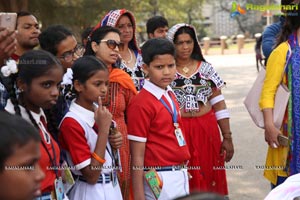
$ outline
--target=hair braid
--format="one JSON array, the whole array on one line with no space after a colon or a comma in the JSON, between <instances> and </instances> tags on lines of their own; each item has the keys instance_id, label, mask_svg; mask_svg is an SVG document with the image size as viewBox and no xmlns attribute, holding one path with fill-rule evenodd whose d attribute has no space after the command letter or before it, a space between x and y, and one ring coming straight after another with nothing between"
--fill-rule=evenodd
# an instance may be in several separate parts
<instances>
[{"instance_id":1,"label":"hair braid","mask_svg":"<svg viewBox=\"0 0 300 200\"><path fill-rule=\"evenodd\" d=\"M17 76L16 74L12 74L10 77L8 82L6 86L7 88L8 94L9 92L9 97L14 107L15 113L20 116L21 116L21 113L18 100L17 98L16 91L15 86L16 88L16 82Z\"/></svg>"},{"instance_id":2,"label":"hair braid","mask_svg":"<svg viewBox=\"0 0 300 200\"><path fill-rule=\"evenodd\" d=\"M40 129L38 125L32 115L30 111L26 106L25 103L23 107L25 108L25 109L29 117L29 118L34 126L35 127L39 130Z\"/></svg>"},{"instance_id":3,"label":"hair braid","mask_svg":"<svg viewBox=\"0 0 300 200\"><path fill-rule=\"evenodd\" d=\"M56 115L54 114L54 110L52 109L48 109L46 110L45 108L44 112L47 118L47 127L50 133L54 138L57 142L58 140L59 131L56 120Z\"/></svg>"}]
</instances>

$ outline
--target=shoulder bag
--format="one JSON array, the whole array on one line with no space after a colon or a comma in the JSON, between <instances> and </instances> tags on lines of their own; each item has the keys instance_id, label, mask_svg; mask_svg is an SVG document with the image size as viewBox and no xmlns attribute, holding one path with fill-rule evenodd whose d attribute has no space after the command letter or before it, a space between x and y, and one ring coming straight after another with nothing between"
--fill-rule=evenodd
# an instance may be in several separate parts
<instances>
[{"instance_id":1,"label":"shoulder bag","mask_svg":"<svg viewBox=\"0 0 300 200\"><path fill-rule=\"evenodd\" d=\"M260 128L264 128L264 121L263 114L259 106L259 101L266 73L266 69L262 68L259 73L252 87L248 93L244 101L244 104L256 126ZM275 97L275 102L273 110L273 118L275 127L280 128L282 124L284 116L287 106L290 94L290 92L286 85L282 83L282 80L277 89ZM282 76L282 79L289 60L291 56L291 51L289 46L289 52L287 53L288 57L286 60L286 62Z\"/></svg>"}]
</instances>

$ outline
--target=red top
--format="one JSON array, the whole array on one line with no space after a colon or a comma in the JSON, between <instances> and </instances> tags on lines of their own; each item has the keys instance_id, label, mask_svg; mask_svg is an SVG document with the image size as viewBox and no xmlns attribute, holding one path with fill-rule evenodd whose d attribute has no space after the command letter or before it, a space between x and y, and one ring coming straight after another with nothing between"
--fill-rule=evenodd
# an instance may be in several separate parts
<instances>
[{"instance_id":1,"label":"red top","mask_svg":"<svg viewBox=\"0 0 300 200\"><path fill-rule=\"evenodd\" d=\"M52 163L51 162L48 154L42 143L40 143L41 158L39 161L40 166L44 173L45 173L45 177L41 184L41 189L42 193L49 192L53 190L54 190L54 181L56 177L55 171L52 167ZM42 141L45 144L52 159L54 159L54 156L52 147L51 142L52 143L55 151L56 159L56 165L58 165L59 164L60 152L59 146L52 136L50 136L51 143L50 144L47 144L46 140L44 139L44 135L42 131L40 129L40 134ZM59 170L58 169L58 174L60 174Z\"/></svg>"},{"instance_id":2,"label":"red top","mask_svg":"<svg viewBox=\"0 0 300 200\"><path fill-rule=\"evenodd\" d=\"M87 139L85 135L85 131L81 126L75 119L68 117L67 117L63 119L63 120L60 127L61 134L59 139L62 149L64 149L68 152L69 152L72 159L73 164L79 168L86 167L84 163L91 158L91 150L89 145ZM92 129L93 134L97 135L95 134ZM80 165L84 164L84 166ZM96 141L93 142L96 143Z\"/></svg>"},{"instance_id":3,"label":"red top","mask_svg":"<svg viewBox=\"0 0 300 200\"><path fill-rule=\"evenodd\" d=\"M58 145L47 129L47 124L45 118L46 118L44 113L42 109L40 107L40 113L36 113L31 111L30 112L32 116L39 128L40 137L41 137L40 147L41 157L39 161L39 164L45 175L45 177L42 182L41 185L41 189L42 193L49 192L54 190L54 183L56 176L55 171L52 167L53 165L45 148L43 144L44 143L50 155L51 159L54 159L54 153L55 151L56 160L55 158L56 164L54 165L58 166L60 158L60 150ZM19 106L23 118L28 121L31 122L31 120L27 112L24 107L20 106ZM10 113L15 114L14 107L10 100L8 100L5 110L9 112ZM53 144L54 151L53 151L51 143ZM60 177L60 173L58 170L58 174Z\"/></svg>"},{"instance_id":4,"label":"red top","mask_svg":"<svg viewBox=\"0 0 300 200\"><path fill-rule=\"evenodd\" d=\"M144 161L145 167L166 166L179 165L186 161L190 158L190 154L187 145L180 147L177 140L174 132L175 128L173 124L172 117L168 110L164 106L155 96L143 88L138 95L133 98L129 105L127 113L128 131L128 139L141 142L146 142ZM175 102L178 115L178 122L185 138L183 127L179 112L179 107L173 94L171 99ZM166 99L162 97L168 105L170 108L170 105Z\"/></svg>"},{"instance_id":5,"label":"red top","mask_svg":"<svg viewBox=\"0 0 300 200\"><path fill-rule=\"evenodd\" d=\"M98 137L98 133L95 122L94 117L94 112L86 109L73 101L70 106L69 111L65 116L61 123L60 128L61 133L59 137L61 148L65 150L67 161L74 175L83 175L80 170L90 165L91 161L91 153L94 152L95 148L97 144ZM112 159L110 155L111 149L108 141L107 144L104 158L106 161L103 165L102 173L110 173L112 170Z\"/></svg>"}]
</instances>

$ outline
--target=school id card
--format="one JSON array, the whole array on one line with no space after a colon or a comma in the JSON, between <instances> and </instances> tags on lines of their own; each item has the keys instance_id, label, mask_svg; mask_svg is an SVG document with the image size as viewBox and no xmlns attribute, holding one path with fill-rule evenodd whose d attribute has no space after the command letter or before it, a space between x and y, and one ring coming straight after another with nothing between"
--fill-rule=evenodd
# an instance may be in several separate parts
<instances>
[{"instance_id":1,"label":"school id card","mask_svg":"<svg viewBox=\"0 0 300 200\"><path fill-rule=\"evenodd\" d=\"M180 147L187 145L186 144L182 131L178 126L176 129L175 127L175 135L177 140Z\"/></svg>"},{"instance_id":2,"label":"school id card","mask_svg":"<svg viewBox=\"0 0 300 200\"><path fill-rule=\"evenodd\" d=\"M159 176L155 170L151 170L147 172L146 172L144 176L146 181L154 195L156 199L158 199L162 190L163 184L163 183Z\"/></svg>"}]
</instances>

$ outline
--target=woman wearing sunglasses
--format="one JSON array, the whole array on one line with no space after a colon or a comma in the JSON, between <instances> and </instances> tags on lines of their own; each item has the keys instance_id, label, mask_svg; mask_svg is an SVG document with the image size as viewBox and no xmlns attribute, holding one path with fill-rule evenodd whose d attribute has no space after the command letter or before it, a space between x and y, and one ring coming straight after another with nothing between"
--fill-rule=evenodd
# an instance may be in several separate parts
<instances>
[{"instance_id":1,"label":"woman wearing sunglasses","mask_svg":"<svg viewBox=\"0 0 300 200\"><path fill-rule=\"evenodd\" d=\"M142 64L143 64L140 50L139 50L137 42L135 33L136 29L135 19L132 13L125 9L119 9L117 10L112 10L107 14L105 16L97 26L111 26L117 28L120 32L121 42L125 43L124 44L124 48L118 50L121 56L121 62L119 67L130 75L134 83L137 90L140 91L144 83L144 74L142 70Z\"/></svg>"},{"instance_id":2,"label":"woman wearing sunglasses","mask_svg":"<svg viewBox=\"0 0 300 200\"><path fill-rule=\"evenodd\" d=\"M116 63L118 63L119 59L119 52L123 45L120 40L120 33L118 29L112 27L106 26L102 27L94 29L90 36L86 47L86 51L84 55L93 55L95 56L106 64L110 73L109 78L109 82L108 91L105 100L102 101L102 104L106 106L109 110L113 116L113 120L116 121L118 131L122 133L123 139L123 143L120 149L120 156L122 171L119 171L119 181L122 192L124 200L129 198L130 169L129 160L129 143L127 137L127 126L125 122L125 112L129 102L134 95L138 93L129 75L122 70L116 67Z\"/></svg>"}]
</instances>

